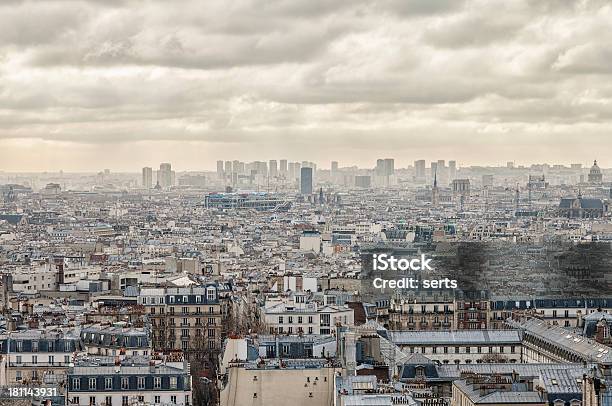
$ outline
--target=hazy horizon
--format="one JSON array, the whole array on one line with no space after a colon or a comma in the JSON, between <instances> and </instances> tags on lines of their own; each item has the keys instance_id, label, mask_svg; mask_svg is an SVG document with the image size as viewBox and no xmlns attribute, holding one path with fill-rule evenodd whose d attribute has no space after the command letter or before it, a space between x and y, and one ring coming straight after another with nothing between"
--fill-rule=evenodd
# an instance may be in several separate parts
<instances>
[{"instance_id":1,"label":"hazy horizon","mask_svg":"<svg viewBox=\"0 0 612 406\"><path fill-rule=\"evenodd\" d=\"M318 0L148 1L81 0L31 1L10 0L0 3L0 172L100 171L138 172L140 168L170 161L176 170L213 170L216 159L249 161L279 159L316 161L324 169L335 159L343 166L374 167L377 158L395 157L397 167L405 167L415 160L455 160L461 165L504 165L507 160L520 165L542 162L591 165L596 158L602 168L612 167L612 159L604 151L612 151L612 63L612 41L608 35L612 4L602 0L563 2L552 0L517 0L501 2L478 0Z\"/></svg>"}]
</instances>

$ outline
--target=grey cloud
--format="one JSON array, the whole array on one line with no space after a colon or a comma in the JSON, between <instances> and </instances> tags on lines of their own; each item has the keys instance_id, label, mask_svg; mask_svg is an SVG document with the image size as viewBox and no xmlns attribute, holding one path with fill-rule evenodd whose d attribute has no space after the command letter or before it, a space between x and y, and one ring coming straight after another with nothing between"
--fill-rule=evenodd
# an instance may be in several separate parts
<instances>
[{"instance_id":1,"label":"grey cloud","mask_svg":"<svg viewBox=\"0 0 612 406\"><path fill-rule=\"evenodd\" d=\"M255 146L258 141L269 148L309 150L315 139L324 150L350 146L364 151L385 143L400 151L409 143L424 149L442 141L455 146L462 136L485 144L493 135L500 145L512 146L516 140L533 145L560 134L579 133L598 137L610 129L612 93L609 83L611 48L606 35L612 10L599 0L575 2L516 0L501 3L484 0L348 0L180 1L110 1L63 0L59 1L15 1L0 4L0 140L38 140L89 145L177 141Z\"/></svg>"}]
</instances>

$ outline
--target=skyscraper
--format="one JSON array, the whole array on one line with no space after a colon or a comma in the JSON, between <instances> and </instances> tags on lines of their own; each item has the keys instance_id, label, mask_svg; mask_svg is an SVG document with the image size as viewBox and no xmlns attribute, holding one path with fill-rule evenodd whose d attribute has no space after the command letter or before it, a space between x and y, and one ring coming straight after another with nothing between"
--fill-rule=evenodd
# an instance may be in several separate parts
<instances>
[{"instance_id":1,"label":"skyscraper","mask_svg":"<svg viewBox=\"0 0 612 406\"><path fill-rule=\"evenodd\" d=\"M151 167L146 167L142 168L142 186L146 189L151 189L153 186L153 172Z\"/></svg>"},{"instance_id":2,"label":"skyscraper","mask_svg":"<svg viewBox=\"0 0 612 406\"><path fill-rule=\"evenodd\" d=\"M301 168L300 173L300 193L303 195L311 195L313 191L313 169L309 167L304 167L306 168Z\"/></svg>"},{"instance_id":3,"label":"skyscraper","mask_svg":"<svg viewBox=\"0 0 612 406\"><path fill-rule=\"evenodd\" d=\"M275 160L270 160L269 163L269 173L270 177L276 177L278 174L278 170L277 161Z\"/></svg>"},{"instance_id":4,"label":"skyscraper","mask_svg":"<svg viewBox=\"0 0 612 406\"><path fill-rule=\"evenodd\" d=\"M288 170L288 164L286 159L282 159L281 161L280 159L280 171L281 175L286 174Z\"/></svg>"},{"instance_id":5,"label":"skyscraper","mask_svg":"<svg viewBox=\"0 0 612 406\"><path fill-rule=\"evenodd\" d=\"M158 170L157 180L161 188L166 188L172 186L172 171L170 163L161 163L159 171Z\"/></svg>"},{"instance_id":6,"label":"skyscraper","mask_svg":"<svg viewBox=\"0 0 612 406\"><path fill-rule=\"evenodd\" d=\"M231 176L232 170L232 162L230 161L225 161L224 172L226 176Z\"/></svg>"},{"instance_id":7,"label":"skyscraper","mask_svg":"<svg viewBox=\"0 0 612 406\"><path fill-rule=\"evenodd\" d=\"M387 159L378 159L377 162L375 170L377 176L389 176L394 174L394 159L390 158L385 158Z\"/></svg>"},{"instance_id":8,"label":"skyscraper","mask_svg":"<svg viewBox=\"0 0 612 406\"><path fill-rule=\"evenodd\" d=\"M425 164L426 166L425 160L418 160L414 162L415 170L415 177L422 180L426 178L425 171Z\"/></svg>"},{"instance_id":9,"label":"skyscraper","mask_svg":"<svg viewBox=\"0 0 612 406\"><path fill-rule=\"evenodd\" d=\"M456 162L455 160L451 160L447 163L449 164L448 169L449 167L449 178L450 182L451 182L456 179L456 173L457 171Z\"/></svg>"},{"instance_id":10,"label":"skyscraper","mask_svg":"<svg viewBox=\"0 0 612 406\"><path fill-rule=\"evenodd\" d=\"M224 164L222 160L218 160L217 163L217 175L219 179L222 179L224 176Z\"/></svg>"},{"instance_id":11,"label":"skyscraper","mask_svg":"<svg viewBox=\"0 0 612 406\"><path fill-rule=\"evenodd\" d=\"M336 161L332 161L331 164L331 173L334 174L338 171L338 162Z\"/></svg>"}]
</instances>

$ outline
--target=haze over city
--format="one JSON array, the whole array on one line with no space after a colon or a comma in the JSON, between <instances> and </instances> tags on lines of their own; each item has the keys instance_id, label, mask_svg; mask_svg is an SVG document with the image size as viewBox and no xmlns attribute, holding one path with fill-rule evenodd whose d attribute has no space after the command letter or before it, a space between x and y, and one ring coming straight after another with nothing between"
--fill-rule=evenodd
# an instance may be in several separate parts
<instances>
[{"instance_id":1,"label":"haze over city","mask_svg":"<svg viewBox=\"0 0 612 406\"><path fill-rule=\"evenodd\" d=\"M612 18L612 7L607 1L514 1L510 2L405 0L357 1L181 1L180 6L168 1L3 1L0 11L0 171L94 171L104 167L117 171L134 171L157 162L172 162L177 170L214 170L215 159L308 159L322 166L332 160L371 168L376 156L393 156L401 168L416 160L456 159L463 165L500 165L513 160L519 165L542 162L590 164L595 157L603 168L612 165L607 156L592 152L611 150L610 123L611 84L609 22Z\"/></svg>"}]
</instances>

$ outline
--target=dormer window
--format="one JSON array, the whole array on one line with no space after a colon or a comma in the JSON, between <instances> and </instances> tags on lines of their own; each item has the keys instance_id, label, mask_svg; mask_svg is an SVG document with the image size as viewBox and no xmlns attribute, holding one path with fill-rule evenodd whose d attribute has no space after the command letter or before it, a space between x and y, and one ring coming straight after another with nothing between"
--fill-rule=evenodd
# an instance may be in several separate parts
<instances>
[{"instance_id":1,"label":"dormer window","mask_svg":"<svg viewBox=\"0 0 612 406\"><path fill-rule=\"evenodd\" d=\"M208 287L206 290L206 297L208 301L214 301L216 298L216 289L213 287Z\"/></svg>"}]
</instances>

